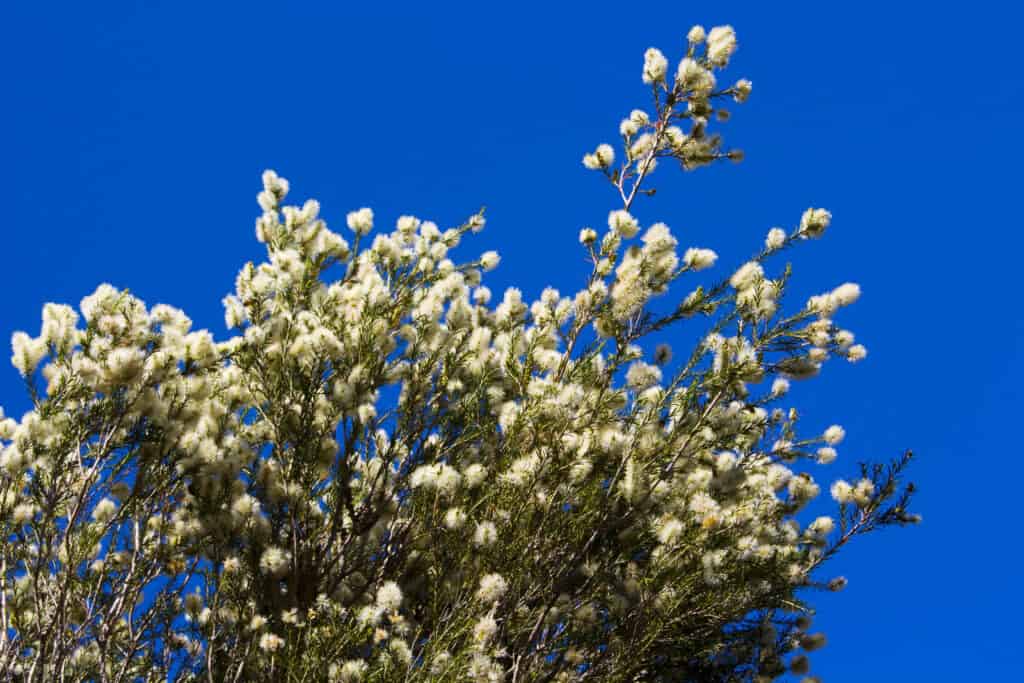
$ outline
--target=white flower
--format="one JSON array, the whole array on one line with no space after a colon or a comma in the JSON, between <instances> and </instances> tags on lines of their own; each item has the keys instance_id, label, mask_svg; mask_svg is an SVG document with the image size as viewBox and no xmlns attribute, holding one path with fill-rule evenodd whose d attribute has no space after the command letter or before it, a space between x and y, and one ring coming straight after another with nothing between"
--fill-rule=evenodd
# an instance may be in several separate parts
<instances>
[{"instance_id":1,"label":"white flower","mask_svg":"<svg viewBox=\"0 0 1024 683\"><path fill-rule=\"evenodd\" d=\"M485 272L493 270L496 268L500 261L500 255L495 251L488 251L481 255L480 260L481 267Z\"/></svg>"},{"instance_id":2,"label":"white flower","mask_svg":"<svg viewBox=\"0 0 1024 683\"><path fill-rule=\"evenodd\" d=\"M619 235L624 238L632 238L639 232L639 225L637 221L629 212L620 209L610 212L608 220L609 227Z\"/></svg>"},{"instance_id":3,"label":"white flower","mask_svg":"<svg viewBox=\"0 0 1024 683\"><path fill-rule=\"evenodd\" d=\"M642 390L659 383L662 378L661 370L655 365L651 365L641 361L636 361L630 365L626 375L626 381L633 389Z\"/></svg>"},{"instance_id":4,"label":"white flower","mask_svg":"<svg viewBox=\"0 0 1024 683\"><path fill-rule=\"evenodd\" d=\"M615 156L614 149L608 144L600 144L595 151L595 155L599 163L602 168L608 168L614 161Z\"/></svg>"},{"instance_id":5,"label":"white flower","mask_svg":"<svg viewBox=\"0 0 1024 683\"><path fill-rule=\"evenodd\" d=\"M684 254L683 259L684 264L692 270L696 271L705 269L711 267L718 258L717 253L710 249L696 248L688 248Z\"/></svg>"},{"instance_id":6,"label":"white flower","mask_svg":"<svg viewBox=\"0 0 1024 683\"><path fill-rule=\"evenodd\" d=\"M866 478L858 481L854 487L852 495L855 502L858 506L865 507L871 500L875 491L875 487L872 481Z\"/></svg>"},{"instance_id":7,"label":"white flower","mask_svg":"<svg viewBox=\"0 0 1024 683\"><path fill-rule=\"evenodd\" d=\"M397 611L401 605L403 600L402 590L396 582L392 581L387 581L378 588L376 596L376 601L377 605L389 611Z\"/></svg>"},{"instance_id":8,"label":"white flower","mask_svg":"<svg viewBox=\"0 0 1024 683\"><path fill-rule=\"evenodd\" d=\"M647 84L652 84L659 83L663 81L667 72L668 66L668 61L662 52L656 48L652 47L647 49L644 55L643 82Z\"/></svg>"},{"instance_id":9,"label":"white flower","mask_svg":"<svg viewBox=\"0 0 1024 683\"><path fill-rule=\"evenodd\" d=\"M786 237L785 231L777 227L773 227L768 233L765 242L766 249L774 251L779 248L784 244Z\"/></svg>"},{"instance_id":10,"label":"white flower","mask_svg":"<svg viewBox=\"0 0 1024 683\"><path fill-rule=\"evenodd\" d=\"M865 346L860 344L857 344L850 347L847 351L847 359L851 362L857 362L865 358L867 354L867 350Z\"/></svg>"},{"instance_id":11,"label":"white flower","mask_svg":"<svg viewBox=\"0 0 1024 683\"><path fill-rule=\"evenodd\" d=\"M706 37L706 32L703 26L699 25L695 25L688 31L687 38L688 42L694 44L698 44L704 41Z\"/></svg>"},{"instance_id":12,"label":"white flower","mask_svg":"<svg viewBox=\"0 0 1024 683\"><path fill-rule=\"evenodd\" d=\"M668 518L670 519L660 521L657 528L657 535L659 542L666 545L670 545L679 539L684 529L683 523L679 520L675 518Z\"/></svg>"},{"instance_id":13,"label":"white flower","mask_svg":"<svg viewBox=\"0 0 1024 683\"><path fill-rule=\"evenodd\" d=\"M735 101L741 103L746 101L752 91L752 82L747 79L740 79L734 86L734 94L733 96Z\"/></svg>"},{"instance_id":14,"label":"white flower","mask_svg":"<svg viewBox=\"0 0 1024 683\"><path fill-rule=\"evenodd\" d=\"M11 514L11 519L15 526L20 526L25 524L32 520L37 511L35 505L28 503L23 503L15 506Z\"/></svg>"},{"instance_id":15,"label":"white flower","mask_svg":"<svg viewBox=\"0 0 1024 683\"><path fill-rule=\"evenodd\" d=\"M494 573L483 576L480 580L479 588L476 595L479 601L489 604L494 603L501 599L508 587L505 579L500 574Z\"/></svg>"},{"instance_id":16,"label":"white flower","mask_svg":"<svg viewBox=\"0 0 1024 683\"><path fill-rule=\"evenodd\" d=\"M414 470L410 477L410 486L414 489L421 488L428 489L432 489L436 487L439 470L437 466L433 465L421 465Z\"/></svg>"},{"instance_id":17,"label":"white flower","mask_svg":"<svg viewBox=\"0 0 1024 683\"><path fill-rule=\"evenodd\" d=\"M463 473L467 487L471 489L475 488L482 484L487 475L487 468L481 464L477 463L478 464L473 464L466 468Z\"/></svg>"},{"instance_id":18,"label":"white flower","mask_svg":"<svg viewBox=\"0 0 1024 683\"><path fill-rule=\"evenodd\" d=\"M488 615L481 618L475 625L473 629L473 639L478 645L482 646L488 644L494 637L497 631L498 626L496 621L493 617Z\"/></svg>"},{"instance_id":19,"label":"white flower","mask_svg":"<svg viewBox=\"0 0 1024 683\"><path fill-rule=\"evenodd\" d=\"M829 446L820 447L816 452L816 459L819 464L826 465L830 464L836 460L837 456L837 451L833 448Z\"/></svg>"},{"instance_id":20,"label":"white flower","mask_svg":"<svg viewBox=\"0 0 1024 683\"><path fill-rule=\"evenodd\" d=\"M709 61L716 65L723 66L728 62L729 58L736 49L736 38L734 30L731 26L726 25L724 26L715 26L707 35L707 54Z\"/></svg>"},{"instance_id":21,"label":"white flower","mask_svg":"<svg viewBox=\"0 0 1024 683\"><path fill-rule=\"evenodd\" d=\"M477 214L470 217L467 222L471 232L475 234L482 232L485 226L486 222L485 218L481 215Z\"/></svg>"},{"instance_id":22,"label":"white flower","mask_svg":"<svg viewBox=\"0 0 1024 683\"><path fill-rule=\"evenodd\" d=\"M848 349L853 344L854 338L854 334L847 330L840 330L834 334L835 343L841 348Z\"/></svg>"},{"instance_id":23,"label":"white flower","mask_svg":"<svg viewBox=\"0 0 1024 683\"><path fill-rule=\"evenodd\" d=\"M831 221L831 213L824 209L809 208L802 214L799 230L800 234L807 237L814 238L820 237L830 225Z\"/></svg>"},{"instance_id":24,"label":"white flower","mask_svg":"<svg viewBox=\"0 0 1024 683\"><path fill-rule=\"evenodd\" d=\"M497 528L492 522L486 521L477 524L473 538L473 543L478 546L485 547L494 543L497 538Z\"/></svg>"},{"instance_id":25,"label":"white flower","mask_svg":"<svg viewBox=\"0 0 1024 683\"><path fill-rule=\"evenodd\" d=\"M694 59L687 57L681 61L677 70L676 80L679 86L683 88L699 94L709 94L713 89L716 82L714 75L703 67Z\"/></svg>"},{"instance_id":26,"label":"white flower","mask_svg":"<svg viewBox=\"0 0 1024 683\"><path fill-rule=\"evenodd\" d=\"M790 388L790 382L784 378L778 378L774 380L771 389L772 396L780 396L788 392Z\"/></svg>"},{"instance_id":27,"label":"white flower","mask_svg":"<svg viewBox=\"0 0 1024 683\"><path fill-rule=\"evenodd\" d=\"M373 227L373 220L374 216L373 211L369 208L364 207L356 211L349 212L346 218L348 227L358 235L364 235L369 233Z\"/></svg>"},{"instance_id":28,"label":"white flower","mask_svg":"<svg viewBox=\"0 0 1024 683\"><path fill-rule=\"evenodd\" d=\"M467 519L467 514L459 507L448 508L445 514L444 521L445 527L451 530L455 530L461 528L465 523Z\"/></svg>"},{"instance_id":29,"label":"white flower","mask_svg":"<svg viewBox=\"0 0 1024 683\"><path fill-rule=\"evenodd\" d=\"M634 140L630 147L630 159L638 159L649 153L654 147L654 136L649 133L645 133ZM648 166L649 169L653 170L653 166ZM653 164L653 158L649 163Z\"/></svg>"},{"instance_id":30,"label":"white flower","mask_svg":"<svg viewBox=\"0 0 1024 683\"><path fill-rule=\"evenodd\" d=\"M835 301L838 306L846 306L852 304L860 297L861 291L859 285L852 283L844 283L832 291L831 296Z\"/></svg>"},{"instance_id":31,"label":"white flower","mask_svg":"<svg viewBox=\"0 0 1024 683\"><path fill-rule=\"evenodd\" d=\"M596 231L590 228L584 228L580 230L579 236L579 240L581 244L587 245L591 244L596 241L597 237Z\"/></svg>"},{"instance_id":32,"label":"white flower","mask_svg":"<svg viewBox=\"0 0 1024 683\"><path fill-rule=\"evenodd\" d=\"M436 464L437 470L436 487L442 496L450 496L455 493L461 482L462 476L457 470L445 463Z\"/></svg>"},{"instance_id":33,"label":"white flower","mask_svg":"<svg viewBox=\"0 0 1024 683\"><path fill-rule=\"evenodd\" d=\"M31 374L47 351L45 338L34 339L23 332L15 332L12 336L12 363L22 376L27 376Z\"/></svg>"},{"instance_id":34,"label":"white flower","mask_svg":"<svg viewBox=\"0 0 1024 683\"><path fill-rule=\"evenodd\" d=\"M763 278L764 272L762 266L757 261L750 261L741 266L730 278L730 282L731 286L738 290L746 289Z\"/></svg>"},{"instance_id":35,"label":"white flower","mask_svg":"<svg viewBox=\"0 0 1024 683\"><path fill-rule=\"evenodd\" d=\"M273 577L278 577L282 576L287 572L290 561L290 554L280 548L272 546L266 549L261 556L259 565L262 572Z\"/></svg>"},{"instance_id":36,"label":"white flower","mask_svg":"<svg viewBox=\"0 0 1024 683\"><path fill-rule=\"evenodd\" d=\"M848 503L852 501L853 497L853 489L849 483L843 480L838 480L832 484L830 491L833 499L840 503Z\"/></svg>"},{"instance_id":37,"label":"white flower","mask_svg":"<svg viewBox=\"0 0 1024 683\"><path fill-rule=\"evenodd\" d=\"M340 678L341 683L356 683L363 680L368 670L368 663L364 660L360 659L358 660L348 660L343 663L338 673Z\"/></svg>"},{"instance_id":38,"label":"white flower","mask_svg":"<svg viewBox=\"0 0 1024 683\"><path fill-rule=\"evenodd\" d=\"M259 642L259 647L263 650L269 652L276 651L284 645L283 639L276 635L268 632L261 635Z\"/></svg>"},{"instance_id":39,"label":"white flower","mask_svg":"<svg viewBox=\"0 0 1024 683\"><path fill-rule=\"evenodd\" d=\"M108 523L114 516L117 509L117 505L115 501L109 498L104 498L97 503L92 513L92 518L99 523Z\"/></svg>"},{"instance_id":40,"label":"white flower","mask_svg":"<svg viewBox=\"0 0 1024 683\"><path fill-rule=\"evenodd\" d=\"M817 536L826 536L834 530L834 520L830 517L826 516L822 516L815 519L808 527L808 531Z\"/></svg>"},{"instance_id":41,"label":"white flower","mask_svg":"<svg viewBox=\"0 0 1024 683\"><path fill-rule=\"evenodd\" d=\"M839 425L832 425L826 429L823 435L823 440L830 445L837 445L845 438L845 430Z\"/></svg>"}]
</instances>

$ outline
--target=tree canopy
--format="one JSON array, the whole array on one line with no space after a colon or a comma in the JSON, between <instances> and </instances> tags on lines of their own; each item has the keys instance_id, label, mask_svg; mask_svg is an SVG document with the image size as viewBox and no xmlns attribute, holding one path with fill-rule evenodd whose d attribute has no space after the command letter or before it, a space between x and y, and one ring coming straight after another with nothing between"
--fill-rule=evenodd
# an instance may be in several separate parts
<instances>
[{"instance_id":1,"label":"tree canopy","mask_svg":"<svg viewBox=\"0 0 1024 683\"><path fill-rule=\"evenodd\" d=\"M47 303L39 335L14 334L12 362L25 379L34 407L19 420L0 420L0 681L762 681L810 672L809 653L826 642L811 626L814 590L842 590L846 579L827 574L827 562L853 538L886 526L918 522L908 508L913 486L900 484L910 453L828 484L837 508L831 516L812 516L805 509L822 491L813 473L834 462L845 431L838 425L808 435L787 396L790 381L812 379L828 359L863 360L867 350L834 319L861 294L858 285L845 282L794 306L785 298L792 268L780 256L826 234L833 218L825 209L809 207L790 229L773 228L750 260L713 277L718 255L707 247L682 247L665 222L642 226L632 212L664 165L690 170L743 156L715 131L753 90L750 81L720 82L737 45L732 27L695 28L676 67L655 47L645 52L641 77L652 99L621 121L618 144L600 144L582 159L615 193L606 228L580 230L580 248L593 267L586 282L570 296L549 287L532 303L511 287L495 301L482 276L499 265L497 252L458 261L456 251L486 224L482 211L449 229L413 216L398 216L391 230L378 229L369 207L347 213L348 238L329 229L315 200L288 205L289 183L272 171L264 172L255 237L267 247L266 262L244 264L223 306L231 336L219 341L168 304L149 307L130 293L103 284L78 307Z\"/></svg>"}]
</instances>

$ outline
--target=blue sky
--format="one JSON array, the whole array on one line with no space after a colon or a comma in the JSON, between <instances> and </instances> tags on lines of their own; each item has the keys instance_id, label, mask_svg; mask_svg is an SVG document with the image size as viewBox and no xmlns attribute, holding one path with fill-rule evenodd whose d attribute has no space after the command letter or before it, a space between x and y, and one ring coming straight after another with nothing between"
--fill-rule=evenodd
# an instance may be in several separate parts
<instances>
[{"instance_id":1,"label":"blue sky","mask_svg":"<svg viewBox=\"0 0 1024 683\"><path fill-rule=\"evenodd\" d=\"M340 230L347 210L371 205L382 223L409 212L450 226L487 204L489 228L460 253L499 248L505 260L489 282L497 292L513 282L534 296L548 283L572 292L585 273L575 238L580 226L602 223L616 198L578 159L600 141L614 141L620 117L648 101L639 77L643 50L652 44L677 57L690 24L732 23L741 41L731 74L754 81L753 97L724 129L728 143L746 150L747 161L684 174L667 167L654 176L661 194L636 208L642 224L665 220L687 245L714 247L724 268L744 261L772 225L792 226L806 206L828 206L835 218L827 238L793 252L796 300L851 279L863 285L864 297L840 318L871 351L858 367L833 362L818 381L797 387L793 394L810 426L841 422L849 433L833 472L852 474L857 460L887 458L913 447L923 526L864 539L834 565L851 580L847 592L819 600L830 645L813 659L813 670L830 682L1006 679L1022 604L1022 553L1013 538L1024 466L1019 455L1020 388L1024 373L1024 319L1019 302L1021 223L1017 208L1024 87L1015 46L1020 11L981 1L944 10L935 3L862 3L579 4L377 4L344 10L341 3L9 3L0 33L0 56L4 64L0 182L4 196L5 290L0 311L0 339L21 328L36 331L45 301L77 302L103 280L130 289L147 302L181 305L199 325L224 334L221 303L242 263L262 255L252 233L260 171L271 166L292 181L293 199L319 198L327 220ZM28 407L16 371L0 371L0 404L17 416ZM675 343L684 347L696 337L683 327Z\"/></svg>"}]
</instances>

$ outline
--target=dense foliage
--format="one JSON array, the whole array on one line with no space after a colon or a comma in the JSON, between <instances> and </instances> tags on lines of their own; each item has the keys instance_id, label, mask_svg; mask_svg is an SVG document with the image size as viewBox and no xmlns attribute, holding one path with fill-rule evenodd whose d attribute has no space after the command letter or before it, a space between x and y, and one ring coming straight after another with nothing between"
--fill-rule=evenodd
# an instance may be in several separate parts
<instances>
[{"instance_id":1,"label":"dense foliage","mask_svg":"<svg viewBox=\"0 0 1024 683\"><path fill-rule=\"evenodd\" d=\"M481 214L450 230L407 215L390 232L374 231L374 214L366 208L347 214L351 244L320 219L317 201L285 206L288 183L271 171L264 173L256 235L267 247L267 262L244 265L224 306L233 336L219 342L170 305L147 306L129 293L103 284L78 307L46 304L40 336L14 335L14 364L24 376L35 406L22 419L0 421L0 681L753 681L809 672L808 652L824 645L824 635L808 630L813 590L840 590L846 581L823 574L825 563L853 537L887 525L916 522L898 478L910 455L830 484L837 512L815 518L802 511L821 491L810 471L835 461L842 427L805 435L786 396L790 380L811 378L828 358L863 359L867 351L832 319L860 293L850 282L795 306L783 305L790 266L772 265L774 256L824 234L832 218L824 209L809 208L792 230L772 229L755 257L718 280L698 280L718 259L709 248L682 248L663 222L643 228L632 212L660 161L691 169L739 155L710 130L751 93L749 81L718 85L737 43L731 27L693 28L675 74L661 51L646 51L642 76L653 98L649 111L635 110L620 124L621 146L600 145L582 161L614 186L618 198L605 230L582 229L579 240L593 267L587 282L571 297L548 288L531 304L510 288L494 306L480 274L498 265L494 251L460 264L449 253L485 225ZM648 340L667 337L681 320L701 332L684 354Z\"/></svg>"}]
</instances>

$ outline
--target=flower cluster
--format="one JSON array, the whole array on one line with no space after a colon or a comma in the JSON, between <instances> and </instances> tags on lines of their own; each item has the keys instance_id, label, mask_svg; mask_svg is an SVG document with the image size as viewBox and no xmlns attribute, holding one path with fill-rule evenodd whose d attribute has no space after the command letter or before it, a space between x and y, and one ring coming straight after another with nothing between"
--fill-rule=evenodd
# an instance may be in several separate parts
<instances>
[{"instance_id":1,"label":"flower cluster","mask_svg":"<svg viewBox=\"0 0 1024 683\"><path fill-rule=\"evenodd\" d=\"M151 680L184 679L380 681L621 680L726 680L736 670L770 680L790 671L803 676L825 636L812 633L801 594L812 589L840 590L846 579L819 580L820 568L852 537L886 525L916 522L898 482L906 457L887 468L862 468L860 479L823 485L839 505L835 518L803 512L822 491L813 469L836 461L842 427L807 433L787 399L791 381L812 376L834 355L860 361L867 352L832 319L860 296L856 284L843 284L784 314L788 270L772 276L772 255L826 231L832 215L810 208L790 233L773 227L760 254L719 281L691 285L666 314L649 304L718 262L714 250L681 244L665 223L641 221L635 207L660 159L690 169L741 154L725 151L710 125L728 118L723 101L745 102L751 82L717 85L738 44L732 27L692 28L676 70L655 47L645 52L642 79L653 91L653 111L634 110L621 124L622 149L603 143L584 156L584 166L603 173L620 195L603 233L584 227L579 237L593 267L586 283L568 297L549 287L533 302L511 287L494 302L482 279L501 262L496 251L456 261L462 239L484 228L482 214L449 229L413 216L399 216L388 230L369 207L346 214L350 241L329 228L316 201L286 205L290 184L271 170L264 173L255 230L267 260L243 266L223 304L230 337L220 342L167 304L149 307L129 293L103 284L78 307L46 305L40 335L15 334L12 361L33 393L35 407L18 421L0 416L0 668L23 680ZM705 327L690 355L646 342L684 319Z\"/></svg>"}]
</instances>

